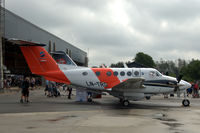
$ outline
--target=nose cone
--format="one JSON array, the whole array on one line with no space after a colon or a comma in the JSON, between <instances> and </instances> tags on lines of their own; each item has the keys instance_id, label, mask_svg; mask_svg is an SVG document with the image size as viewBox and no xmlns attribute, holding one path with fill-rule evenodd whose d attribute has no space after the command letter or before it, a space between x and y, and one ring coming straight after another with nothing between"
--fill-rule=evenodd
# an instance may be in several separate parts
<instances>
[{"instance_id":1,"label":"nose cone","mask_svg":"<svg viewBox=\"0 0 200 133\"><path fill-rule=\"evenodd\" d=\"M183 80L181 80L180 83L180 88L181 90L191 88L191 84L190 83Z\"/></svg>"}]
</instances>

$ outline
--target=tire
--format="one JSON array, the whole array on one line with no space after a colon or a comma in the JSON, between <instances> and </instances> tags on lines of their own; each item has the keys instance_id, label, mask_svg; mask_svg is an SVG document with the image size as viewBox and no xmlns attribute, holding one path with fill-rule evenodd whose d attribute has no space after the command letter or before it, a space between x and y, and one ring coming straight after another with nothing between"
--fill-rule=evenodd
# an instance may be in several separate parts
<instances>
[{"instance_id":1,"label":"tire","mask_svg":"<svg viewBox=\"0 0 200 133\"><path fill-rule=\"evenodd\" d=\"M120 98L119 101L121 104L123 101L123 99Z\"/></svg>"},{"instance_id":2,"label":"tire","mask_svg":"<svg viewBox=\"0 0 200 133\"><path fill-rule=\"evenodd\" d=\"M88 98L88 102L92 102L92 98Z\"/></svg>"},{"instance_id":3,"label":"tire","mask_svg":"<svg viewBox=\"0 0 200 133\"><path fill-rule=\"evenodd\" d=\"M127 107L128 105L129 107L129 103L130 104L128 100L124 100L123 102L123 106Z\"/></svg>"},{"instance_id":4,"label":"tire","mask_svg":"<svg viewBox=\"0 0 200 133\"><path fill-rule=\"evenodd\" d=\"M184 107L188 107L190 105L190 101L188 99L184 99L182 102L182 104Z\"/></svg>"},{"instance_id":5,"label":"tire","mask_svg":"<svg viewBox=\"0 0 200 133\"><path fill-rule=\"evenodd\" d=\"M144 97L147 99L145 100L150 100L151 97L149 96Z\"/></svg>"}]
</instances>

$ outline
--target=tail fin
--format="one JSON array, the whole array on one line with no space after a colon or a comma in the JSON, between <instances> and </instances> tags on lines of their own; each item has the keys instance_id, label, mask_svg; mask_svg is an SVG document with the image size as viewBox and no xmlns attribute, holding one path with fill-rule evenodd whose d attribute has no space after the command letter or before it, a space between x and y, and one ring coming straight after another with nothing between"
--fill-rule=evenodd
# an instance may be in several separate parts
<instances>
[{"instance_id":1,"label":"tail fin","mask_svg":"<svg viewBox=\"0 0 200 133\"><path fill-rule=\"evenodd\" d=\"M11 40L11 42L15 42L14 43L19 45L22 52L30 69L33 74L37 74L40 75L45 76L46 79L57 82L65 83L70 84L70 82L65 75L60 69L57 63L56 62L43 47L40 46L46 46L43 44L30 42L26 41L18 40Z\"/></svg>"}]
</instances>

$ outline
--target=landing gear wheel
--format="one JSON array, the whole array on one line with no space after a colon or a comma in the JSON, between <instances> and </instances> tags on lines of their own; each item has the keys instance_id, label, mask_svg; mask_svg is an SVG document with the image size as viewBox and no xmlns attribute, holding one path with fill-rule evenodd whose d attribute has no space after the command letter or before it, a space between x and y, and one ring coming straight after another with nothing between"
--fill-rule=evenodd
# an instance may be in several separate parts
<instances>
[{"instance_id":1,"label":"landing gear wheel","mask_svg":"<svg viewBox=\"0 0 200 133\"><path fill-rule=\"evenodd\" d=\"M92 98L88 98L88 102L92 102Z\"/></svg>"},{"instance_id":2,"label":"landing gear wheel","mask_svg":"<svg viewBox=\"0 0 200 133\"><path fill-rule=\"evenodd\" d=\"M151 97L149 96L144 97L147 99L145 100L150 100Z\"/></svg>"},{"instance_id":3,"label":"landing gear wheel","mask_svg":"<svg viewBox=\"0 0 200 133\"><path fill-rule=\"evenodd\" d=\"M128 100L124 100L123 102L123 106L127 107L128 105L129 107L130 102Z\"/></svg>"},{"instance_id":4,"label":"landing gear wheel","mask_svg":"<svg viewBox=\"0 0 200 133\"><path fill-rule=\"evenodd\" d=\"M188 107L190 105L190 101L188 99L184 99L182 102L182 103L184 107Z\"/></svg>"},{"instance_id":5,"label":"landing gear wheel","mask_svg":"<svg viewBox=\"0 0 200 133\"><path fill-rule=\"evenodd\" d=\"M119 101L121 104L123 101L123 99L120 98Z\"/></svg>"}]
</instances>

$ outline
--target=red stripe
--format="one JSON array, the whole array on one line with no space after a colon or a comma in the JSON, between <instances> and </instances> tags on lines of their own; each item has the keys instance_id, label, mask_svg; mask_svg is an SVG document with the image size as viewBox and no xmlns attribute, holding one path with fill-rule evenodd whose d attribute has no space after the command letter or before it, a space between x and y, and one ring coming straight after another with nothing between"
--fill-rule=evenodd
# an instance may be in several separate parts
<instances>
[{"instance_id":1,"label":"red stripe","mask_svg":"<svg viewBox=\"0 0 200 133\"><path fill-rule=\"evenodd\" d=\"M103 82L107 84L107 87L106 85L105 89L114 87L115 86L119 84L120 82L120 81L117 76L114 76L113 74L113 70L109 68L91 68L94 73L96 74L96 72L100 72L100 74L101 75L97 76L100 82ZM106 73L110 71L111 72L111 76L108 76Z\"/></svg>"}]
</instances>

